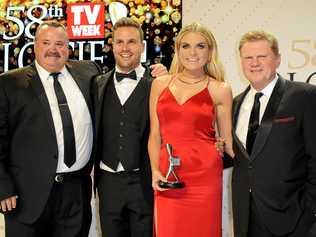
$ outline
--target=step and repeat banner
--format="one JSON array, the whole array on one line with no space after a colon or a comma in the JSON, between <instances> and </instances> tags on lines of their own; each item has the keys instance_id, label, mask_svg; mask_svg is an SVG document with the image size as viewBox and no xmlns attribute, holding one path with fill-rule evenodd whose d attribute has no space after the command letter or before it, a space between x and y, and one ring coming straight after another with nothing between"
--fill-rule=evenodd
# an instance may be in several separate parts
<instances>
[{"instance_id":1,"label":"step and repeat banner","mask_svg":"<svg viewBox=\"0 0 316 237\"><path fill-rule=\"evenodd\" d=\"M0 0L0 72L26 65L33 61L34 55L32 44L36 27L41 20L48 18L57 19L67 26L71 40L70 45L71 57L78 59L89 59L98 62L105 72L113 67L114 63L111 51L111 28L116 19L122 16L130 16L142 23L147 44L146 51L143 56L143 62L149 63L160 62L169 65L172 58L173 46L173 39L181 28L181 24L186 24L196 20L209 28L215 36L219 47L219 53L226 72L226 80L232 87L234 95L238 94L248 85L242 74L239 59L238 45L240 37L249 30L265 30L276 36L279 42L282 61L278 72L289 80L300 81L316 85L316 32L315 28L316 16L315 12L316 6L316 0L186 0L182 2L178 0L127 0L117 1L105 0L85 1L70 0L66 1L60 0ZM223 237L232 237L231 190L230 192L231 169L224 170L223 194ZM98 237L98 230L95 218L90 237ZM0 237L2 228L0 224Z\"/></svg>"},{"instance_id":2,"label":"step and repeat banner","mask_svg":"<svg viewBox=\"0 0 316 237\"><path fill-rule=\"evenodd\" d=\"M124 16L129 16L141 23L145 36L145 42L147 46L141 61L148 64L156 62L161 62L166 65L170 65L173 49L173 39L181 28L181 0L124 0L120 1L98 0L1 0L0 5L0 73L15 68L30 64L34 59L33 43L35 30L39 23L46 19L56 19L64 24L67 28L70 40L69 48L70 52L70 58L82 60L84 59L91 60L98 62L105 72L112 68L114 64L113 56L111 51L112 31L112 27L118 19Z\"/></svg>"},{"instance_id":3,"label":"step and repeat banner","mask_svg":"<svg viewBox=\"0 0 316 237\"><path fill-rule=\"evenodd\" d=\"M220 57L224 65L226 72L226 79L232 86L235 95L239 93L246 87L247 83L244 79L240 67L238 47L239 40L244 33L251 30L265 30L275 35L279 42L282 61L278 72L288 79L316 84L316 32L315 28L316 16L315 12L316 4L316 0L303 0L299 1L295 0L187 0L183 2L183 23L184 25L193 21L199 22L207 26L214 34L219 46Z\"/></svg>"},{"instance_id":4,"label":"step and repeat banner","mask_svg":"<svg viewBox=\"0 0 316 237\"><path fill-rule=\"evenodd\" d=\"M183 25L195 21L202 23L214 34L218 44L220 57L225 68L226 80L232 87L234 95L236 95L243 91L248 84L243 75L240 66L238 47L239 40L244 33L251 30L264 30L269 32L276 36L279 42L282 61L279 69L279 73L289 80L299 81L316 84L316 32L315 28L316 16L315 12L316 6L316 0L303 0L299 1L295 0L185 0L183 3ZM232 237L231 188L230 190L231 174L232 170L224 170L223 215L223 237Z\"/></svg>"},{"instance_id":5,"label":"step and repeat banner","mask_svg":"<svg viewBox=\"0 0 316 237\"><path fill-rule=\"evenodd\" d=\"M151 64L160 62L167 66L171 63L173 51L173 40L181 28L182 14L182 0L125 0L117 1L103 0L0 0L0 73L5 72L11 69L22 67L31 63L34 59L34 52L33 47L34 35L38 24L47 19L55 19L63 23L67 28L70 41L69 46L70 58L81 60L92 60L97 62L102 68L105 73L114 67L114 58L111 50L112 40L112 27L119 18L126 16L130 17L141 23L144 34L146 47L142 57L142 62L146 64ZM98 217L97 208L92 208L94 212L90 237L96 237L101 236L98 226ZM0 214L0 237L4 236L3 216ZM97 200L93 198L92 203L93 207L97 206Z\"/></svg>"}]
</instances>

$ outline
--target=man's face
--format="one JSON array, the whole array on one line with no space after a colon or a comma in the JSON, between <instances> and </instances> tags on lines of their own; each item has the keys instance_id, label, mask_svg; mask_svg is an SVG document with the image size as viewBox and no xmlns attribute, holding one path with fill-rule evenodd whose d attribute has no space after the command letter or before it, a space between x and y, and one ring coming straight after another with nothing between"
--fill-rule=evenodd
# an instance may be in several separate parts
<instances>
[{"instance_id":1,"label":"man's face","mask_svg":"<svg viewBox=\"0 0 316 237\"><path fill-rule=\"evenodd\" d=\"M242 68L245 76L249 81L255 89L260 90L262 89L273 80L276 74L276 71L280 64L280 55L275 55L272 50L268 41L262 40L258 40L260 41L247 42L243 45L240 51L241 63Z\"/></svg>"},{"instance_id":2,"label":"man's face","mask_svg":"<svg viewBox=\"0 0 316 237\"><path fill-rule=\"evenodd\" d=\"M137 29L133 27L120 27L114 31L113 42L113 51L117 67L121 70L126 73L130 71L135 69L140 63L141 57L144 47L143 43L140 38L140 35Z\"/></svg>"},{"instance_id":3,"label":"man's face","mask_svg":"<svg viewBox=\"0 0 316 237\"><path fill-rule=\"evenodd\" d=\"M34 44L35 57L37 61L43 68L49 72L56 72L60 71L65 64L68 59L68 40L66 32L62 28L58 28L54 27L44 26L38 33L36 38Z\"/></svg>"}]
</instances>

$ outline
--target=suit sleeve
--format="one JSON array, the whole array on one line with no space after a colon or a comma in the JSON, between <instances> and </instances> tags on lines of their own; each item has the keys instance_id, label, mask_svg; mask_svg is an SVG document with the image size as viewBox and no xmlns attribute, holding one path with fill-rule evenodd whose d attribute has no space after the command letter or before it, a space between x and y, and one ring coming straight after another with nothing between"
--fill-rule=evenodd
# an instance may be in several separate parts
<instances>
[{"instance_id":1,"label":"suit sleeve","mask_svg":"<svg viewBox=\"0 0 316 237\"><path fill-rule=\"evenodd\" d=\"M95 76L99 74L102 73L102 69L101 68L96 62L92 61L90 62L95 68L94 73L94 77Z\"/></svg>"},{"instance_id":2,"label":"suit sleeve","mask_svg":"<svg viewBox=\"0 0 316 237\"><path fill-rule=\"evenodd\" d=\"M316 218L316 87L312 87L308 94L308 97L306 103L306 109L304 113L304 127L303 129L304 133L305 151L308 159L307 164L307 180L305 188L306 192L306 202L307 208L311 210Z\"/></svg>"},{"instance_id":3,"label":"suit sleeve","mask_svg":"<svg viewBox=\"0 0 316 237\"><path fill-rule=\"evenodd\" d=\"M13 180L8 170L9 156L9 145L10 140L9 135L9 125L8 121L9 117L9 105L7 96L6 96L1 77L0 78L0 201L11 196L15 195L15 190Z\"/></svg>"}]
</instances>

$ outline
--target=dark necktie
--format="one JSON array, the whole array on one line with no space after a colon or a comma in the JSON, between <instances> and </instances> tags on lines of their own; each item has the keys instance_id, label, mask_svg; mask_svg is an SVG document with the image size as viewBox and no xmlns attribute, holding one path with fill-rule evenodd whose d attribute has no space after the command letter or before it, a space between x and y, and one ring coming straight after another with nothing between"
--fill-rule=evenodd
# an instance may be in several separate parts
<instances>
[{"instance_id":1,"label":"dark necktie","mask_svg":"<svg viewBox=\"0 0 316 237\"><path fill-rule=\"evenodd\" d=\"M257 131L259 127L259 122L260 104L260 97L264 94L260 92L257 92L255 95L254 103L252 108L249 121L247 137L246 144L246 148L249 155L251 155L252 149L257 133Z\"/></svg>"},{"instance_id":2,"label":"dark necktie","mask_svg":"<svg viewBox=\"0 0 316 237\"><path fill-rule=\"evenodd\" d=\"M59 77L60 72L54 72L56 73L51 73L50 76L52 76L54 80L54 88L58 103L62 122L63 133L64 143L64 162L68 168L69 167L70 167L75 163L76 159L76 149L74 131L72 119L68 104L65 95L61 86L58 80L58 75Z\"/></svg>"},{"instance_id":3,"label":"dark necktie","mask_svg":"<svg viewBox=\"0 0 316 237\"><path fill-rule=\"evenodd\" d=\"M132 80L137 80L137 76L135 70L131 71L131 72L126 74L118 72L116 72L116 80L119 82L123 80L125 78L134 79Z\"/></svg>"}]
</instances>

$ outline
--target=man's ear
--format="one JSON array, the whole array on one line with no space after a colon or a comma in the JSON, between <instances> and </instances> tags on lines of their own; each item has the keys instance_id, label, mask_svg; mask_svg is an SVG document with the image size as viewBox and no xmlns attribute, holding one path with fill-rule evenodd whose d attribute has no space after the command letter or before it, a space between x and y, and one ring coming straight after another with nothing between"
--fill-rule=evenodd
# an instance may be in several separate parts
<instances>
[{"instance_id":1,"label":"man's ear","mask_svg":"<svg viewBox=\"0 0 316 237\"><path fill-rule=\"evenodd\" d=\"M281 62L281 54L278 54L277 59L278 63L277 61L277 67L279 67Z\"/></svg>"}]
</instances>

